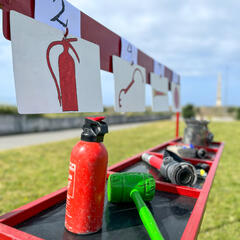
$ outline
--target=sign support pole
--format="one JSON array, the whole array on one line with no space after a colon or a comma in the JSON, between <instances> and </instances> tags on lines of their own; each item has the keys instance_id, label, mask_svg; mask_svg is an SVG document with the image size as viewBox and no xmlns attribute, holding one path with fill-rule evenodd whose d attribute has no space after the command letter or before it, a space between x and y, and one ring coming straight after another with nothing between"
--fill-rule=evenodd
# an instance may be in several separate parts
<instances>
[{"instance_id":1,"label":"sign support pole","mask_svg":"<svg viewBox=\"0 0 240 240\"><path fill-rule=\"evenodd\" d=\"M180 137L179 136L179 124L180 112L177 112L176 115L176 138Z\"/></svg>"}]
</instances>

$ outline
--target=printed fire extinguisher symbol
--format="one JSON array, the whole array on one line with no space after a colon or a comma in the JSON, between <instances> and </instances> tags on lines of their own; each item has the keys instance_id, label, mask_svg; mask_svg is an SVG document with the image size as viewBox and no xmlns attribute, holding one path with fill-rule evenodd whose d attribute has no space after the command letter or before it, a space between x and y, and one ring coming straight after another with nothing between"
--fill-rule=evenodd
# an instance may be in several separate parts
<instances>
[{"instance_id":1,"label":"printed fire extinguisher symbol","mask_svg":"<svg viewBox=\"0 0 240 240\"><path fill-rule=\"evenodd\" d=\"M76 164L70 163L69 170L68 185L68 193L67 198L74 198L75 182L75 176L76 168Z\"/></svg>"},{"instance_id":2,"label":"printed fire extinguisher symbol","mask_svg":"<svg viewBox=\"0 0 240 240\"><path fill-rule=\"evenodd\" d=\"M67 32L62 40L63 41L55 41L49 44L47 51L46 56L48 67L55 83L58 95L58 100L60 105L63 111L78 111L77 89L76 86L76 79L75 62L73 58L69 53L70 48L72 50L77 59L78 63L80 63L79 57L76 51L70 42L74 42L79 40L76 38L71 38L67 39L66 37L68 33L68 28ZM50 61L50 52L53 47L59 45L63 45L63 52L59 55L58 59L59 75L59 85L56 76L53 71Z\"/></svg>"},{"instance_id":3,"label":"printed fire extinguisher symbol","mask_svg":"<svg viewBox=\"0 0 240 240\"><path fill-rule=\"evenodd\" d=\"M180 108L179 107L179 94L178 89L179 88L175 87L174 92L174 101L176 109Z\"/></svg>"}]
</instances>

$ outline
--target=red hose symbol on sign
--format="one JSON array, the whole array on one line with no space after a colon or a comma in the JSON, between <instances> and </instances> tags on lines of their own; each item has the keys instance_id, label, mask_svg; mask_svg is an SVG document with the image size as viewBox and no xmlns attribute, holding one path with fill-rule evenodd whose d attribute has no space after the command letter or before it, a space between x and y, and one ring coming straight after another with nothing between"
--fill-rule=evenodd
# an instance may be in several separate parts
<instances>
[{"instance_id":1,"label":"red hose symbol on sign","mask_svg":"<svg viewBox=\"0 0 240 240\"><path fill-rule=\"evenodd\" d=\"M119 93L119 100L118 98L119 102L119 106L120 108L122 107L121 102L122 98L121 100L121 95L122 93L127 94L127 93L131 87L132 87L135 82L134 77L135 79L136 72L139 72L140 75L143 83L144 83L144 77L140 69L138 68L137 68L133 71L132 80L128 86L126 87L128 88L121 89Z\"/></svg>"},{"instance_id":2,"label":"red hose symbol on sign","mask_svg":"<svg viewBox=\"0 0 240 240\"><path fill-rule=\"evenodd\" d=\"M77 90L76 88L75 65L74 59L72 57L69 53L69 49L71 49L75 55L79 64L80 62L79 56L76 51L70 42L74 42L79 40L76 38L71 38L67 39L68 29L62 41L54 41L48 46L46 56L49 69L54 81L57 90L59 103L63 111L78 111ZM59 85L56 76L53 71L50 61L50 52L53 47L59 45L63 45L63 52L59 55L58 59L59 75Z\"/></svg>"},{"instance_id":3,"label":"red hose symbol on sign","mask_svg":"<svg viewBox=\"0 0 240 240\"><path fill-rule=\"evenodd\" d=\"M153 92L153 96L155 97L160 96L164 96L168 95L164 92L158 91L154 89Z\"/></svg>"}]
</instances>

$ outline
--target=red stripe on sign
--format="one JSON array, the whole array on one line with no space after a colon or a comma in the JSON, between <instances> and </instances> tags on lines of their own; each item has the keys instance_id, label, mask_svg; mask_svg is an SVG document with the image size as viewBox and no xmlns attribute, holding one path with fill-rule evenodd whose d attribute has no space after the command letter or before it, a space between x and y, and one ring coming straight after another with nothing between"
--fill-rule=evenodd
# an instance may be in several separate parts
<instances>
[{"instance_id":1,"label":"red stripe on sign","mask_svg":"<svg viewBox=\"0 0 240 240\"><path fill-rule=\"evenodd\" d=\"M165 72L164 77L168 78L169 86L169 90L171 90L171 85L173 74L173 72L167 67L165 67Z\"/></svg>"},{"instance_id":2,"label":"red stripe on sign","mask_svg":"<svg viewBox=\"0 0 240 240\"><path fill-rule=\"evenodd\" d=\"M102 25L85 14L81 12L81 37L84 39L99 45L100 49L100 55L101 69L107 71L112 72L112 55L115 55L120 57L121 45L121 38L116 34L106 28Z\"/></svg>"},{"instance_id":3,"label":"red stripe on sign","mask_svg":"<svg viewBox=\"0 0 240 240\"><path fill-rule=\"evenodd\" d=\"M139 65L145 68L146 70L146 81L149 85L150 83L150 73L153 72L154 68L154 63L153 59L144 53L140 50L138 50L138 65Z\"/></svg>"},{"instance_id":4,"label":"red stripe on sign","mask_svg":"<svg viewBox=\"0 0 240 240\"><path fill-rule=\"evenodd\" d=\"M10 13L9 15L10 10L14 10L25 15L33 18L34 16L35 0L14 0L8 1L4 0L0 0L0 4L2 5L3 11L3 33L5 38L9 40L10 40Z\"/></svg>"}]
</instances>

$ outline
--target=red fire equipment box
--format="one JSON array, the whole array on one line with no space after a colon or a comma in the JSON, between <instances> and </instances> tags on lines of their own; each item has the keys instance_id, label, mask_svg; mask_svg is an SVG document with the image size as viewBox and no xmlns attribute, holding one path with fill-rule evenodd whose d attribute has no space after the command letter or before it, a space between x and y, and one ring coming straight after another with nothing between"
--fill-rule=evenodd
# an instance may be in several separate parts
<instances>
[{"instance_id":1,"label":"red fire equipment box","mask_svg":"<svg viewBox=\"0 0 240 240\"><path fill-rule=\"evenodd\" d=\"M107 197L105 197L105 201L103 221L103 226L101 231L93 235L83 236L74 235L65 230L64 226L66 193L68 189L65 188L48 195L15 210L0 217L0 239L7 240L12 239L19 240L32 239L30 240L44 239L48 240L57 239L61 239L65 240L70 239L74 240L81 239L148 239L148 236L133 204L115 205L107 202ZM204 212L207 200L223 148L225 144L219 142L215 142L205 149L210 153L209 159L185 159L194 165L198 163L207 163L210 167L209 173L205 181L198 181L194 187L179 186L169 183L163 182L156 171L141 160L141 153L133 157L123 161L108 168L108 177L111 173L118 172L149 172L156 178L156 195L151 203L148 204L159 227L165 239L183 239L185 240L196 239ZM160 145L146 151L147 152L157 156L162 156L162 152L167 146L176 144L180 142L182 138L178 138Z\"/></svg>"}]
</instances>

